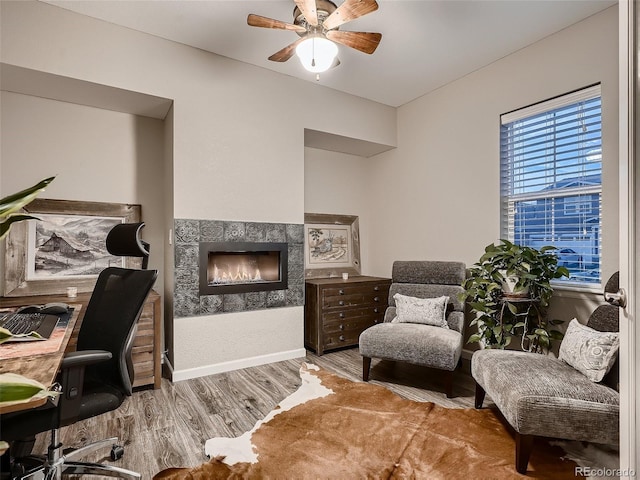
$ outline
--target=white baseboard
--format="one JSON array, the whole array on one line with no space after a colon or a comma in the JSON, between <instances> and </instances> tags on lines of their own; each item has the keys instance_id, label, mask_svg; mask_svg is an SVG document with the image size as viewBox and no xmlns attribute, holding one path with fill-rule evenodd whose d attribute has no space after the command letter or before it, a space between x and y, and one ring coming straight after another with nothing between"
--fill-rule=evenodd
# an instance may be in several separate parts
<instances>
[{"instance_id":1,"label":"white baseboard","mask_svg":"<svg viewBox=\"0 0 640 480\"><path fill-rule=\"evenodd\" d=\"M270 354L246 358L193 368L181 370L175 370L171 364L167 361L167 366L171 374L171 381L176 382L240 369L267 364L297 358L304 358L306 355L306 350L302 348L293 350L278 352Z\"/></svg>"}]
</instances>

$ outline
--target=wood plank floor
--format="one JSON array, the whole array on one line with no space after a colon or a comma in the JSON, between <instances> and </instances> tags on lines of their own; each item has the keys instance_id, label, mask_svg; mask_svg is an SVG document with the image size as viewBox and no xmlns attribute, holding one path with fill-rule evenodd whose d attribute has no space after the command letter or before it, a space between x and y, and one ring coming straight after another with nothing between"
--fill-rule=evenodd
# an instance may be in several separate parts
<instances>
[{"instance_id":1,"label":"wood plank floor","mask_svg":"<svg viewBox=\"0 0 640 480\"><path fill-rule=\"evenodd\" d=\"M236 437L250 429L282 400L300 386L299 367L304 360L354 381L361 381L361 359L358 350L354 348L324 354L319 357L308 351L306 359L296 359L173 383L163 378L161 389L136 391L118 410L61 429L61 441L67 446L76 446L117 435L125 448L125 456L117 462L110 462L108 451L84 460L110 463L139 472L143 479L151 479L154 474L167 467L194 466L206 461L203 449L206 439L221 436ZM404 398L420 401L428 401L452 408L473 408L474 383L468 372L468 364L457 372L454 381L454 399L445 398L443 380L438 371L410 365L373 359L369 383L383 385ZM33 453L45 452L49 438L47 434L40 434ZM493 405L488 397L484 406Z\"/></svg>"}]
</instances>

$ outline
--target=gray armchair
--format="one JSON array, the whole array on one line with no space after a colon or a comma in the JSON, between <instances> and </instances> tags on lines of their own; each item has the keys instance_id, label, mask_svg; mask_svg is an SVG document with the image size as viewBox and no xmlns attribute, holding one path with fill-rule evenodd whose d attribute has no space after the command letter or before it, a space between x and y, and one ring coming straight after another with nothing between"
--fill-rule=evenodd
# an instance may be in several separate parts
<instances>
[{"instance_id":1,"label":"gray armchair","mask_svg":"<svg viewBox=\"0 0 640 480\"><path fill-rule=\"evenodd\" d=\"M535 436L539 436L608 444L618 444L619 427L618 361L601 381L597 382L562 360L549 355L509 350L486 349L474 352L471 365L472 375L476 382L476 392L475 407L481 409L486 392L515 431L515 465L518 472L525 475ZM586 326L601 332L618 332L619 308L611 305L601 305L590 315ZM605 292L617 293L618 289L618 276L616 272L606 284Z\"/></svg>"},{"instance_id":2,"label":"gray armchair","mask_svg":"<svg viewBox=\"0 0 640 480\"><path fill-rule=\"evenodd\" d=\"M389 293L389 306L385 313L384 322L373 326L362 332L359 339L359 347L363 360L363 380L368 382L371 359L375 358L409 363L441 370L445 372L445 392L448 398L452 397L453 381L453 374L459 363L463 345L464 303L459 301L457 297L463 290L461 286L466 274L465 264L460 262L434 261L395 261L392 270L392 282ZM449 298L445 315L446 325L437 326L420 323L402 323L394 322L397 312L395 294L424 299L445 296Z\"/></svg>"}]
</instances>

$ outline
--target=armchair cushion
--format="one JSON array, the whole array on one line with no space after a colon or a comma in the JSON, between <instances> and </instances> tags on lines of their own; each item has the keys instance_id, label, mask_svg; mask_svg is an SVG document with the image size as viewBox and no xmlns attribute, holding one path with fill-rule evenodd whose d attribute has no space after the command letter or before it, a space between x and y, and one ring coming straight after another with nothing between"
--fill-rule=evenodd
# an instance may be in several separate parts
<instances>
[{"instance_id":1,"label":"armchair cushion","mask_svg":"<svg viewBox=\"0 0 640 480\"><path fill-rule=\"evenodd\" d=\"M461 354L462 347L461 334L455 330L415 323L382 323L373 326L363 331L360 337L360 354L366 357L380 358L389 360L402 361L414 364L451 371L455 370Z\"/></svg>"},{"instance_id":2,"label":"armchair cushion","mask_svg":"<svg viewBox=\"0 0 640 480\"><path fill-rule=\"evenodd\" d=\"M559 351L559 358L583 374L593 382L600 382L611 369L616 360L619 346L619 335L615 332L602 332L581 324L574 318L570 323L561 344Z\"/></svg>"},{"instance_id":3,"label":"armchair cushion","mask_svg":"<svg viewBox=\"0 0 640 480\"><path fill-rule=\"evenodd\" d=\"M507 420L520 434L526 434L613 444L618 443L619 394L613 389L603 384L593 382L568 364L554 357L535 353L508 350L487 349L474 352L472 359L472 374L477 383L488 393Z\"/></svg>"},{"instance_id":4,"label":"armchair cushion","mask_svg":"<svg viewBox=\"0 0 640 480\"><path fill-rule=\"evenodd\" d=\"M392 321L398 323L416 323L434 326L449 329L446 319L446 310L449 297L443 296L432 298L418 298L397 293L393 296L396 306L396 317Z\"/></svg>"}]
</instances>

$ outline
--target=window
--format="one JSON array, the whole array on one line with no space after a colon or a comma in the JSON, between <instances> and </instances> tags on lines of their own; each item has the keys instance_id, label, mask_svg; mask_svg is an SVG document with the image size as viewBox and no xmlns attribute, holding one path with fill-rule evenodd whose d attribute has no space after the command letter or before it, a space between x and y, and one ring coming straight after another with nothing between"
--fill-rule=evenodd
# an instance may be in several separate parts
<instances>
[{"instance_id":1,"label":"window","mask_svg":"<svg viewBox=\"0 0 640 480\"><path fill-rule=\"evenodd\" d=\"M600 85L591 87L518 110L501 116L500 152L501 160L501 236L519 244L539 248L546 245L555 245L560 265L567 266L572 276L559 283L581 286L594 286L601 283L601 210L602 172L601 96Z\"/></svg>"}]
</instances>

